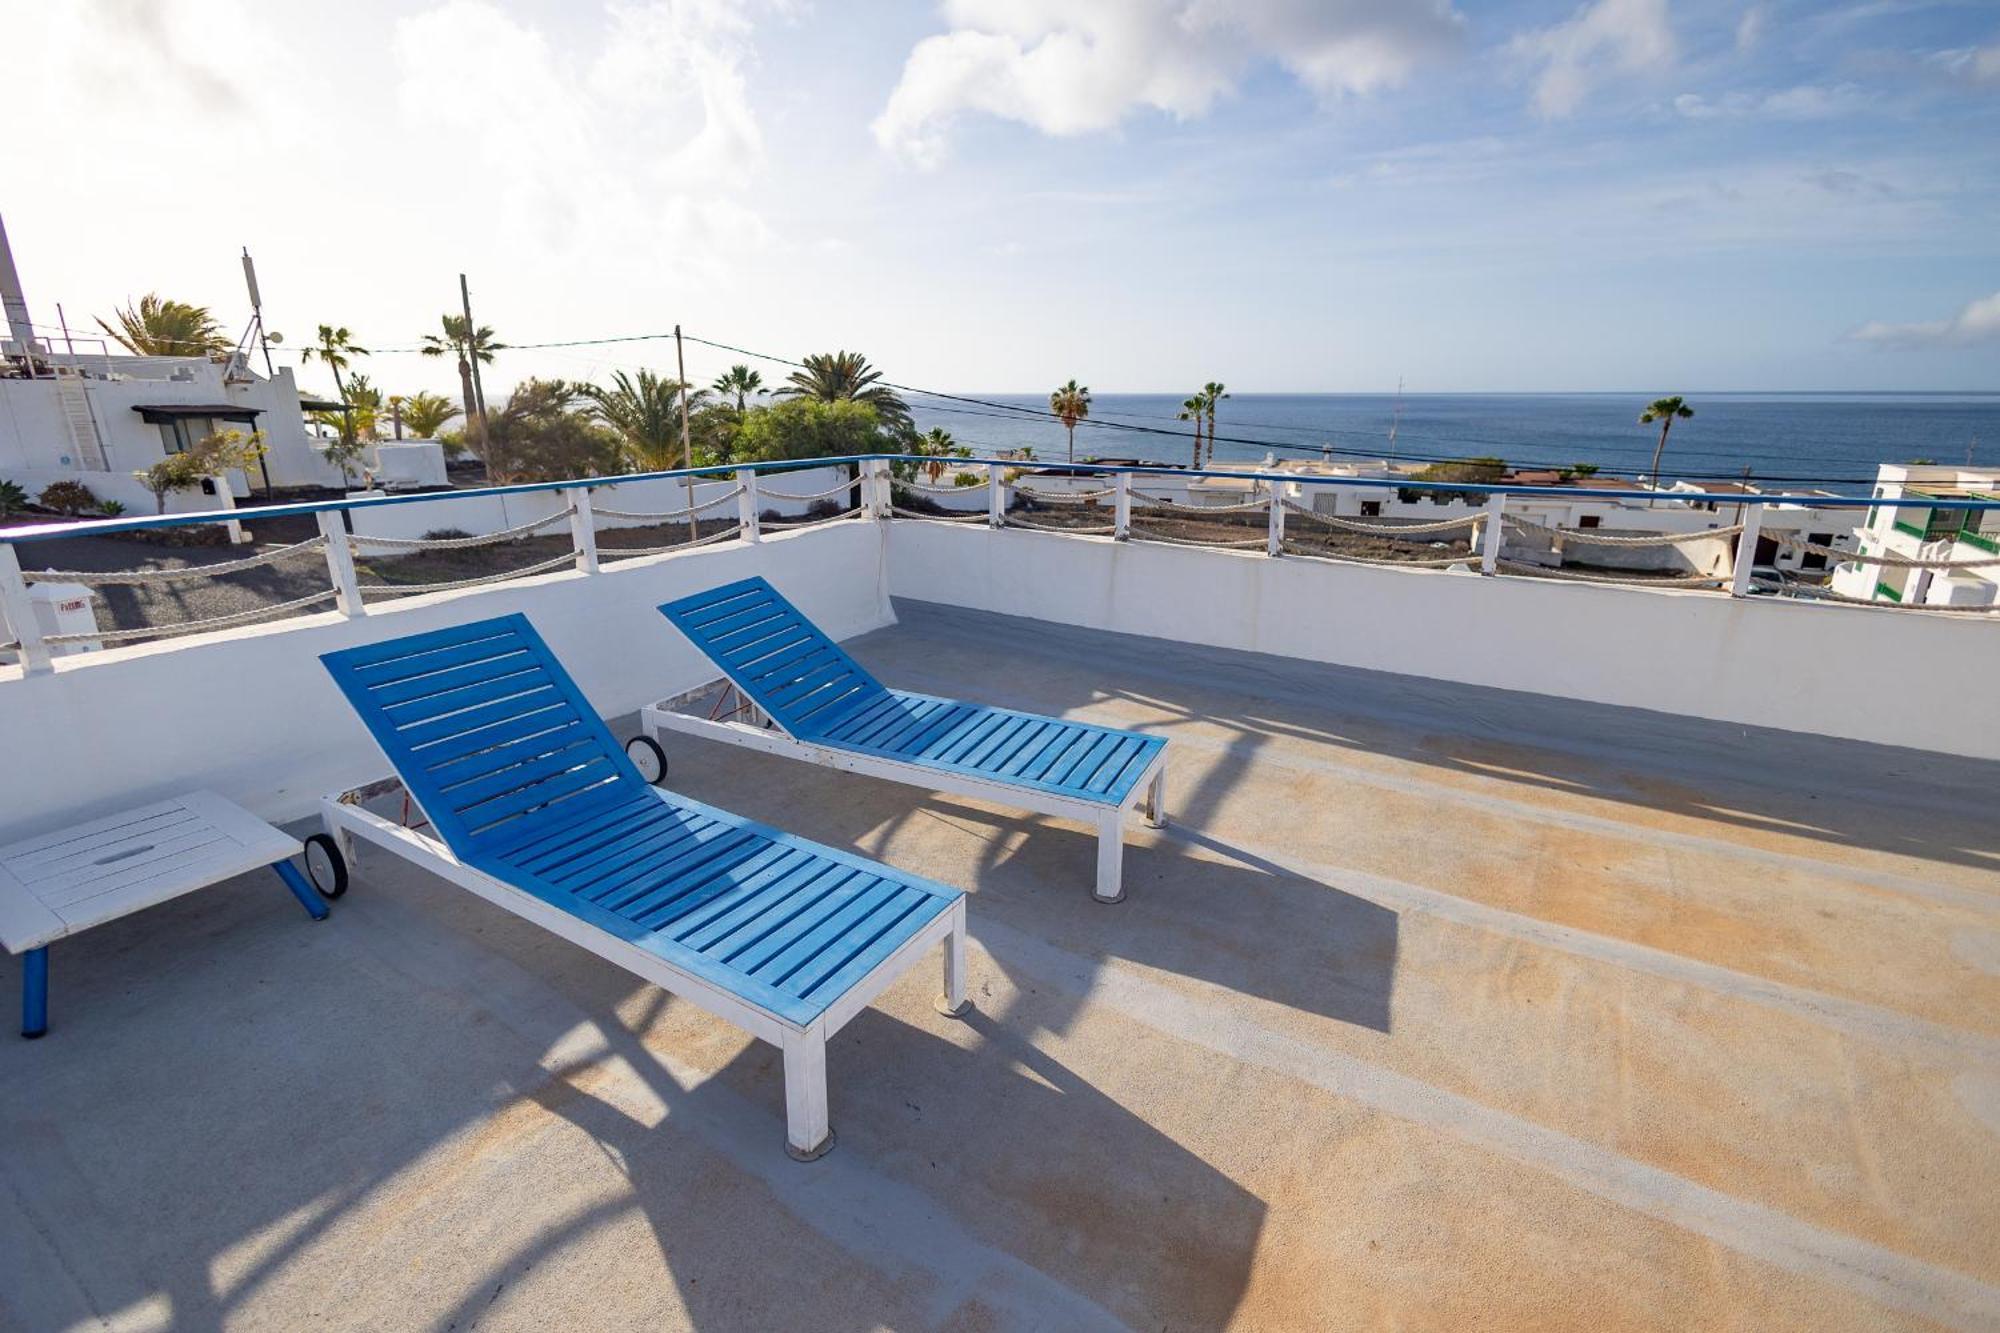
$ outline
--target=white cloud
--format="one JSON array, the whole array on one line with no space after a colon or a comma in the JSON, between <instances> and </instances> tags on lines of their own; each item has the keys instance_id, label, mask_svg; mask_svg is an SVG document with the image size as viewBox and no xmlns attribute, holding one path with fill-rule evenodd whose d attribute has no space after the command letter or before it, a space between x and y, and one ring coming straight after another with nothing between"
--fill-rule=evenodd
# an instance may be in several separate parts
<instances>
[{"instance_id":1,"label":"white cloud","mask_svg":"<svg viewBox=\"0 0 2000 1333\"><path fill-rule=\"evenodd\" d=\"M1902 346L1959 345L2000 340L2000 291L1991 295L1973 300L1952 317L1931 321L1908 323L1870 322L1854 330L1849 336L1850 340Z\"/></svg>"},{"instance_id":2,"label":"white cloud","mask_svg":"<svg viewBox=\"0 0 2000 1333\"><path fill-rule=\"evenodd\" d=\"M609 5L607 30L595 51L558 50L541 30L482 0L448 0L397 24L392 48L400 71L397 94L405 134L429 142L456 167L477 169L488 217L544 250L599 254L625 247L669 261L762 235L762 223L740 200L763 159L763 142L743 83L750 27L740 10L719 0L663 0Z\"/></svg>"},{"instance_id":3,"label":"white cloud","mask_svg":"<svg viewBox=\"0 0 2000 1333\"><path fill-rule=\"evenodd\" d=\"M1110 129L1136 108L1147 107L1184 119L1203 115L1255 61L1275 61L1323 99L1401 86L1418 64L1456 49L1463 22L1447 0L1027 0L948 0L944 12L950 31L918 42L873 129L881 146L920 164L935 164L945 153L951 122L962 112L977 112L1023 123L1052 135L1074 135Z\"/></svg>"},{"instance_id":4,"label":"white cloud","mask_svg":"<svg viewBox=\"0 0 2000 1333\"><path fill-rule=\"evenodd\" d=\"M1951 75L1980 83L2000 83L2000 42L1981 47L1951 49L1934 53L1930 59Z\"/></svg>"},{"instance_id":5,"label":"white cloud","mask_svg":"<svg viewBox=\"0 0 2000 1333\"><path fill-rule=\"evenodd\" d=\"M1635 73L1672 62L1677 47L1669 21L1667 0L1595 0L1564 23L1516 37L1509 46L1514 55L1541 67L1535 83L1533 106L1543 117L1556 118L1570 115L1607 72Z\"/></svg>"},{"instance_id":6,"label":"white cloud","mask_svg":"<svg viewBox=\"0 0 2000 1333\"><path fill-rule=\"evenodd\" d=\"M1735 33L1735 44L1738 52L1747 52L1755 48L1761 40L1768 24L1768 11L1761 3L1748 8L1739 19Z\"/></svg>"},{"instance_id":7,"label":"white cloud","mask_svg":"<svg viewBox=\"0 0 2000 1333\"><path fill-rule=\"evenodd\" d=\"M1781 120L1804 121L1829 119L1861 110L1870 100L1862 90L1850 83L1828 86L1808 85L1762 94L1734 92L1712 100L1696 93L1684 93L1673 99L1674 110L1683 118L1701 120L1756 116Z\"/></svg>"}]
</instances>

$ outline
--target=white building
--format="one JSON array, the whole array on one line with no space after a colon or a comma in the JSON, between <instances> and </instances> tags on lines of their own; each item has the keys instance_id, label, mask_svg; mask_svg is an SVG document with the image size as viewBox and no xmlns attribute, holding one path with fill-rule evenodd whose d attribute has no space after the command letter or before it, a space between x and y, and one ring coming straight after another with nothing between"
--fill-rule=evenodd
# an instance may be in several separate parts
<instances>
[{"instance_id":1,"label":"white building","mask_svg":"<svg viewBox=\"0 0 2000 1333\"><path fill-rule=\"evenodd\" d=\"M1868 510L1864 522L1855 532L1860 554L1940 562L2000 561L2000 512L1941 508L1925 502L1940 499L2000 500L2000 470L1917 464L1880 464L1873 494L1884 501L1910 501L1876 506ZM1916 605L1992 605L2000 601L2000 563L1948 570L1847 561L1836 568L1832 588L1843 596Z\"/></svg>"}]
</instances>

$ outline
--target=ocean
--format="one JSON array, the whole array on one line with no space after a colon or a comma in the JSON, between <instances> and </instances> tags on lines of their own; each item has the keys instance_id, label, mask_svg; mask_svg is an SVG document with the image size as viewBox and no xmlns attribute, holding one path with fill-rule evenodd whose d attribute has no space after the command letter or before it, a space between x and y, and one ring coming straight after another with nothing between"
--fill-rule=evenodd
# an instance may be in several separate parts
<instances>
[{"instance_id":1,"label":"ocean","mask_svg":"<svg viewBox=\"0 0 2000 1333\"><path fill-rule=\"evenodd\" d=\"M1218 409L1217 463L1250 463L1276 456L1388 457L1412 460L1492 455L1520 468L1595 463L1606 475L1646 471L1659 428L1637 424L1646 394L1581 393L1577 394L1453 395L1245 394L1223 400ZM1880 462L1966 463L2000 467L2000 393L1690 393L1685 396L1696 415L1673 424L1662 474L1693 479L1740 479L1746 467L1761 481L1865 492ZM1192 459L1191 427L1175 419L1184 394L1102 394L1093 398L1092 422L1076 429L1076 458L1121 458L1185 465ZM970 403L911 398L919 430L940 426L978 454L1030 445L1040 460L1058 461L1065 457L1065 432L1048 414L1045 395L967 394L1026 414Z\"/></svg>"}]
</instances>

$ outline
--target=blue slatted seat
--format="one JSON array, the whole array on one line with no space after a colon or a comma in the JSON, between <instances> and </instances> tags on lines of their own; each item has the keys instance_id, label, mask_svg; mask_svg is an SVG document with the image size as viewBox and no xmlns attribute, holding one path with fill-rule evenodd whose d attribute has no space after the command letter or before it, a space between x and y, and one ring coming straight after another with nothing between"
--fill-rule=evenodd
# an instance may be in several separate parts
<instances>
[{"instance_id":1,"label":"blue slatted seat","mask_svg":"<svg viewBox=\"0 0 2000 1333\"><path fill-rule=\"evenodd\" d=\"M321 659L449 850L454 864L528 896L587 927L798 1031L809 1032L892 958L963 923L961 893L648 786L526 619L510 616L326 655Z\"/></svg>"},{"instance_id":2,"label":"blue slatted seat","mask_svg":"<svg viewBox=\"0 0 2000 1333\"><path fill-rule=\"evenodd\" d=\"M1145 793L1156 823L1166 740L1159 737L974 703L887 688L869 674L763 578L752 577L663 605L660 611L712 660L738 690L800 746L796 752L812 759L829 750L863 760L846 766L911 782L928 773L930 785L1006 799L1037 809L1107 821ZM1117 862L1100 855L1099 897L1119 897ZM701 729L656 706L643 715L649 728ZM709 733L749 741L725 727Z\"/></svg>"}]
</instances>

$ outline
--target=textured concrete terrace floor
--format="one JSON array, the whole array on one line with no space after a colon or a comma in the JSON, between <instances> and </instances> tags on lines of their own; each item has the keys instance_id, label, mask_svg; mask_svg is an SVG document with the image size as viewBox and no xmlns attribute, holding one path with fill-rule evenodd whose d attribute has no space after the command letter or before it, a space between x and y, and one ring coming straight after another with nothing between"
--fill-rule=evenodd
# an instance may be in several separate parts
<instances>
[{"instance_id":1,"label":"textured concrete terrace floor","mask_svg":"<svg viewBox=\"0 0 2000 1333\"><path fill-rule=\"evenodd\" d=\"M1173 739L1170 831L1132 830L1125 905L1091 902L1092 843L1083 829L700 742L677 743L671 784L693 795L972 890L971 1022L937 1017L926 964L845 1030L828 1053L837 1151L810 1167L785 1158L778 1054L529 925L372 851L328 924L310 927L274 879L261 875L130 918L54 949L54 1033L42 1043L0 1042L0 1319L7 1327L778 1328L1990 1327L2000 1324L2000 766L905 606L902 624L850 645L890 683L1150 730Z\"/></svg>"}]
</instances>

